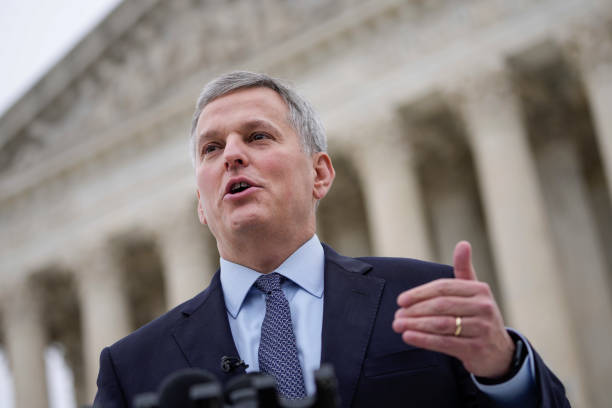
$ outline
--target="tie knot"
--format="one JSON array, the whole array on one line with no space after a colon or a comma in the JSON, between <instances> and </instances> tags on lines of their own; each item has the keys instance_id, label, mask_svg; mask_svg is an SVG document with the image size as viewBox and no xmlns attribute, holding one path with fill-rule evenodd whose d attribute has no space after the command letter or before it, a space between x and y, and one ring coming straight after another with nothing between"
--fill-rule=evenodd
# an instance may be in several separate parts
<instances>
[{"instance_id":1,"label":"tie knot","mask_svg":"<svg viewBox=\"0 0 612 408\"><path fill-rule=\"evenodd\" d=\"M256 281L254 285L258 289L266 294L276 290L280 290L281 275L275 272L264 275L260 276Z\"/></svg>"}]
</instances>

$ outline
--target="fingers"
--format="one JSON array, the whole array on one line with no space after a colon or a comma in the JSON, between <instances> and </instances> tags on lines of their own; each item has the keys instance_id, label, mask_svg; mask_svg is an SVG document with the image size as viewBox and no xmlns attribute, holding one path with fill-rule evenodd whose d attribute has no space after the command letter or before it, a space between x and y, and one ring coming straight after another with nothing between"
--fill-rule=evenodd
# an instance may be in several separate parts
<instances>
[{"instance_id":1,"label":"fingers","mask_svg":"<svg viewBox=\"0 0 612 408\"><path fill-rule=\"evenodd\" d=\"M495 309L495 305L493 301L487 298L477 299L469 297L454 297L438 297L429 299L415 304L409 307L398 309L395 314L395 318L410 317L439 316L458 316L467 317L471 316L494 317Z\"/></svg>"},{"instance_id":2,"label":"fingers","mask_svg":"<svg viewBox=\"0 0 612 408\"><path fill-rule=\"evenodd\" d=\"M480 295L490 295L490 289L488 284L482 282L454 279L439 279L403 292L398 297L397 304L402 307L409 307L414 304L431 298L449 296L459 296L466 297Z\"/></svg>"},{"instance_id":3,"label":"fingers","mask_svg":"<svg viewBox=\"0 0 612 408\"><path fill-rule=\"evenodd\" d=\"M426 317L406 317L397 318L393 321L392 328L397 333L402 333L406 331L414 331L428 334L449 336L453 336L457 328L456 317L452 316L428 316ZM463 338L469 338L476 337L482 334L487 329L482 327L478 319L467 317L462 317L461 324L462 329L459 335Z\"/></svg>"},{"instance_id":4,"label":"fingers","mask_svg":"<svg viewBox=\"0 0 612 408\"><path fill-rule=\"evenodd\" d=\"M454 252L453 261L455 277L458 279L474 280L473 281L477 280L476 274L472 264L471 257L471 247L468 241L461 241L457 243Z\"/></svg>"}]
</instances>

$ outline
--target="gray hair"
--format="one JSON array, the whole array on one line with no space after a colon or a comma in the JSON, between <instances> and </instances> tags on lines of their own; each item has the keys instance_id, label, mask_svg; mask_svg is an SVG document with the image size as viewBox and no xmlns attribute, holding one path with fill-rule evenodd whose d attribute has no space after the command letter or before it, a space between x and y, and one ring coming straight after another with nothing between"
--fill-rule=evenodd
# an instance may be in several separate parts
<instances>
[{"instance_id":1,"label":"gray hair","mask_svg":"<svg viewBox=\"0 0 612 408\"><path fill-rule=\"evenodd\" d=\"M280 95L287 105L289 111L288 120L300 137L302 146L305 152L310 154L327 151L327 144L325 132L321 122L311 105L287 85L280 80L261 73L256 73L245 71L234 71L215 78L205 85L197 101L195 111L193 116L190 137L190 151L193 165L196 165L196 130L199 118L206 105L214 100L235 90L247 88L265 87L271 89Z\"/></svg>"}]
</instances>

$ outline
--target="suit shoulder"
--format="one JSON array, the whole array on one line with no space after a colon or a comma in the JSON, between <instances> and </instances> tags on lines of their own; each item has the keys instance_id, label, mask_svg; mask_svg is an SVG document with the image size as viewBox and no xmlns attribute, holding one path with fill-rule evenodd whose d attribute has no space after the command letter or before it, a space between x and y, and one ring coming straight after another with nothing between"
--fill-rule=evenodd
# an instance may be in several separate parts
<instances>
[{"instance_id":1,"label":"suit shoulder","mask_svg":"<svg viewBox=\"0 0 612 408\"><path fill-rule=\"evenodd\" d=\"M428 282L432 280L443 278L451 278L454 276L453 271L453 266L409 258L379 257L361 257L357 259L372 266L372 270L368 274L394 280L408 280L415 284L420 284Z\"/></svg>"},{"instance_id":2,"label":"suit shoulder","mask_svg":"<svg viewBox=\"0 0 612 408\"><path fill-rule=\"evenodd\" d=\"M187 316L204 303L208 297L211 290L212 283L210 286L192 298L182 303L142 326L116 342L109 347L113 353L122 352L129 352L148 349L149 343L158 341L165 337L159 335L170 334L175 327Z\"/></svg>"}]
</instances>

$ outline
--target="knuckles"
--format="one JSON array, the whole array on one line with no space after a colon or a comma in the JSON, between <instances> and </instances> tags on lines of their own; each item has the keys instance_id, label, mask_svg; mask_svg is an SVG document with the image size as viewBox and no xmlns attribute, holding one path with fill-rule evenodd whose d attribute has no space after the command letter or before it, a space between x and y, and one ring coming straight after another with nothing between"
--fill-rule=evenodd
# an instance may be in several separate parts
<instances>
[{"instance_id":1,"label":"knuckles","mask_svg":"<svg viewBox=\"0 0 612 408\"><path fill-rule=\"evenodd\" d=\"M405 325L403 321L397 319L392 322L392 329L397 333L399 333L403 331L405 327Z\"/></svg>"},{"instance_id":2,"label":"knuckles","mask_svg":"<svg viewBox=\"0 0 612 408\"><path fill-rule=\"evenodd\" d=\"M469 343L468 347L469 351L472 355L480 355L484 352L486 347L485 347L484 343L478 340Z\"/></svg>"},{"instance_id":3,"label":"knuckles","mask_svg":"<svg viewBox=\"0 0 612 408\"><path fill-rule=\"evenodd\" d=\"M443 298L437 298L432 301L432 305L433 309L436 313L445 314L453 310L453 305L452 303L449 299L445 298L441 297Z\"/></svg>"},{"instance_id":4,"label":"knuckles","mask_svg":"<svg viewBox=\"0 0 612 408\"><path fill-rule=\"evenodd\" d=\"M475 319L473 323L472 322L473 328L473 329L479 337L484 338L490 338L490 337L493 333L493 325L487 321L486 321L479 319Z\"/></svg>"},{"instance_id":5,"label":"knuckles","mask_svg":"<svg viewBox=\"0 0 612 408\"><path fill-rule=\"evenodd\" d=\"M452 292L453 285L455 284L454 279L440 279L435 282L436 283L435 290L435 295L439 296L443 296L447 295Z\"/></svg>"},{"instance_id":6,"label":"knuckles","mask_svg":"<svg viewBox=\"0 0 612 408\"><path fill-rule=\"evenodd\" d=\"M488 297L492 297L492 293L489 284L485 282L477 281L479 282L475 282L475 286L477 289L478 294L480 294Z\"/></svg>"},{"instance_id":7,"label":"knuckles","mask_svg":"<svg viewBox=\"0 0 612 408\"><path fill-rule=\"evenodd\" d=\"M493 318L495 316L497 307L496 306L494 302L490 299L480 300L477 306L479 313L480 314L484 316L489 318Z\"/></svg>"},{"instance_id":8,"label":"knuckles","mask_svg":"<svg viewBox=\"0 0 612 408\"><path fill-rule=\"evenodd\" d=\"M449 320L448 318L434 318L432 324L432 328L434 332L439 333L448 333L450 329Z\"/></svg>"}]
</instances>

